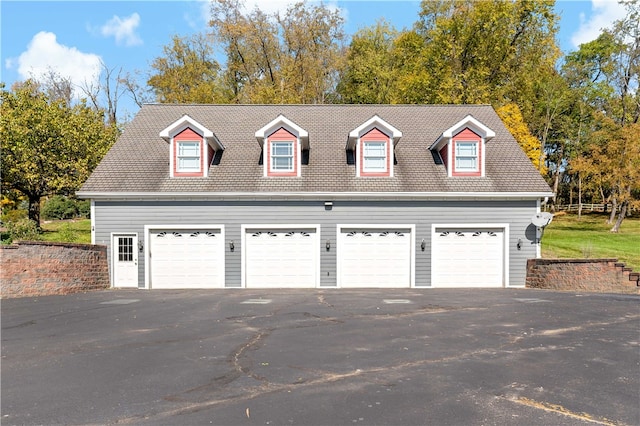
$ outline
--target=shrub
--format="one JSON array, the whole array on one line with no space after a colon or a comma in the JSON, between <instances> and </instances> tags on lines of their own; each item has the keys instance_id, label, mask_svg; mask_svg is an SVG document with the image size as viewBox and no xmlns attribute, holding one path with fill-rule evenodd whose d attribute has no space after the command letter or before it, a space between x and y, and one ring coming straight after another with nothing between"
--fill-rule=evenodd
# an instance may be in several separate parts
<instances>
[{"instance_id":1,"label":"shrub","mask_svg":"<svg viewBox=\"0 0 640 426\"><path fill-rule=\"evenodd\" d=\"M56 195L47 200L43 206L41 214L44 219L57 219L61 220L75 218L78 214L78 209L75 200L69 198L64 196Z\"/></svg>"},{"instance_id":2,"label":"shrub","mask_svg":"<svg viewBox=\"0 0 640 426\"><path fill-rule=\"evenodd\" d=\"M71 223L65 223L59 230L60 239L64 242L67 242L72 243L77 241L78 237L78 235L75 229L74 230L70 224Z\"/></svg>"},{"instance_id":3,"label":"shrub","mask_svg":"<svg viewBox=\"0 0 640 426\"><path fill-rule=\"evenodd\" d=\"M3 239L3 243L7 244L17 240L39 240L41 237L36 222L26 218L24 219L20 219L14 222L7 222L6 225L8 237Z\"/></svg>"},{"instance_id":4,"label":"shrub","mask_svg":"<svg viewBox=\"0 0 640 426\"><path fill-rule=\"evenodd\" d=\"M28 212L24 209L4 209L1 219L3 223L14 222L28 217Z\"/></svg>"},{"instance_id":5,"label":"shrub","mask_svg":"<svg viewBox=\"0 0 640 426\"><path fill-rule=\"evenodd\" d=\"M84 218L90 218L91 208L91 202L88 200L77 200L76 202L78 213L78 215Z\"/></svg>"}]
</instances>

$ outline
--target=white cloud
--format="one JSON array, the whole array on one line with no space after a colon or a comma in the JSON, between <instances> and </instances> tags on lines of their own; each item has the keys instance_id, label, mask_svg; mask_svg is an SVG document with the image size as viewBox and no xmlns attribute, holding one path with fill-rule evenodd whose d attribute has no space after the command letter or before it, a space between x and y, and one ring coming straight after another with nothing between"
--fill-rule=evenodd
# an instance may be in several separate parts
<instances>
[{"instance_id":1,"label":"white cloud","mask_svg":"<svg viewBox=\"0 0 640 426\"><path fill-rule=\"evenodd\" d=\"M614 0L592 0L592 8L590 18L585 20L585 14L580 14L580 28L572 35L571 42L576 49L580 45L596 39L600 35L602 28L611 28L614 21L622 19L626 16L626 10L623 5Z\"/></svg>"},{"instance_id":2,"label":"white cloud","mask_svg":"<svg viewBox=\"0 0 640 426\"><path fill-rule=\"evenodd\" d=\"M106 37L114 36L117 44L119 45L132 46L144 44L142 40L136 32L136 30L140 23L140 17L138 13L134 13L126 18L121 18L115 15L100 28L101 34Z\"/></svg>"},{"instance_id":3,"label":"white cloud","mask_svg":"<svg viewBox=\"0 0 640 426\"><path fill-rule=\"evenodd\" d=\"M101 71L101 57L91 53L84 53L73 47L69 47L58 43L55 33L42 31L35 35L27 46L27 50L20 55L17 60L19 74L23 80L31 78L38 80L46 76L52 71L64 78L69 78L75 87L94 84L98 82ZM7 65L15 65L15 60L8 60ZM74 94L78 96L78 89Z\"/></svg>"}]
</instances>

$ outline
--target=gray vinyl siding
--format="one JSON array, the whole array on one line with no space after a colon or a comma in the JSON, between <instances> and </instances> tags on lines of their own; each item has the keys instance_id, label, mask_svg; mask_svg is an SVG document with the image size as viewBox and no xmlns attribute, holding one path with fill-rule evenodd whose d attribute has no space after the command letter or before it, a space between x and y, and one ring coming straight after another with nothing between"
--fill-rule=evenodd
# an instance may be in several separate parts
<instances>
[{"instance_id":1,"label":"gray vinyl siding","mask_svg":"<svg viewBox=\"0 0 640 426\"><path fill-rule=\"evenodd\" d=\"M398 224L415 225L415 287L431 287L431 240L432 224L509 224L509 239L505 248L509 253L509 286L525 286L526 260L536 256L535 229L531 224L531 218L536 212L537 200L515 201L334 201L331 209L326 208L323 201L106 201L95 201L95 243L109 245L109 260L111 268L111 233L137 233L140 242L144 242L144 225L225 225L225 261L226 287L241 287L241 265L242 247L241 225L262 224L319 224L320 282L321 287L336 287L336 224ZM144 287L146 265L143 253L139 253L139 287ZM235 251L230 253L228 241L234 241ZM523 242L521 251L516 249L519 237ZM332 248L326 252L325 245L328 239ZM425 250L420 247L424 238Z\"/></svg>"}]
</instances>

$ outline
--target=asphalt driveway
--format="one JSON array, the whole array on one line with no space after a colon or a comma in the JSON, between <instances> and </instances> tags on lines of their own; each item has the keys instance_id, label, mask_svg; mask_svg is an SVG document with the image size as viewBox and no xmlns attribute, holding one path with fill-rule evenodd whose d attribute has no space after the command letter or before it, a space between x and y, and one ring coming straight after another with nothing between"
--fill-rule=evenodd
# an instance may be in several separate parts
<instances>
[{"instance_id":1,"label":"asphalt driveway","mask_svg":"<svg viewBox=\"0 0 640 426\"><path fill-rule=\"evenodd\" d=\"M529 425L640 424L640 297L524 290L480 290L464 290L136 291L114 290L78 295L2 300L1 424L116 424L313 425Z\"/></svg>"}]
</instances>

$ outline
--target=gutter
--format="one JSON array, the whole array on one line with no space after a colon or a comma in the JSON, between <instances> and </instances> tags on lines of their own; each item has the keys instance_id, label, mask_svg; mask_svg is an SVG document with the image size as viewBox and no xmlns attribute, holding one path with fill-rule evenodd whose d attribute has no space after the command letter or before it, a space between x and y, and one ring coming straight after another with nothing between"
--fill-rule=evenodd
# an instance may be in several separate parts
<instances>
[{"instance_id":1,"label":"gutter","mask_svg":"<svg viewBox=\"0 0 640 426\"><path fill-rule=\"evenodd\" d=\"M160 200L164 201L175 200L209 201L230 200L240 201L245 200L316 200L320 201L333 200L467 200L536 200L554 196L552 192L262 192L258 193L254 192L106 192L80 191L76 193L77 198L99 200Z\"/></svg>"}]
</instances>

